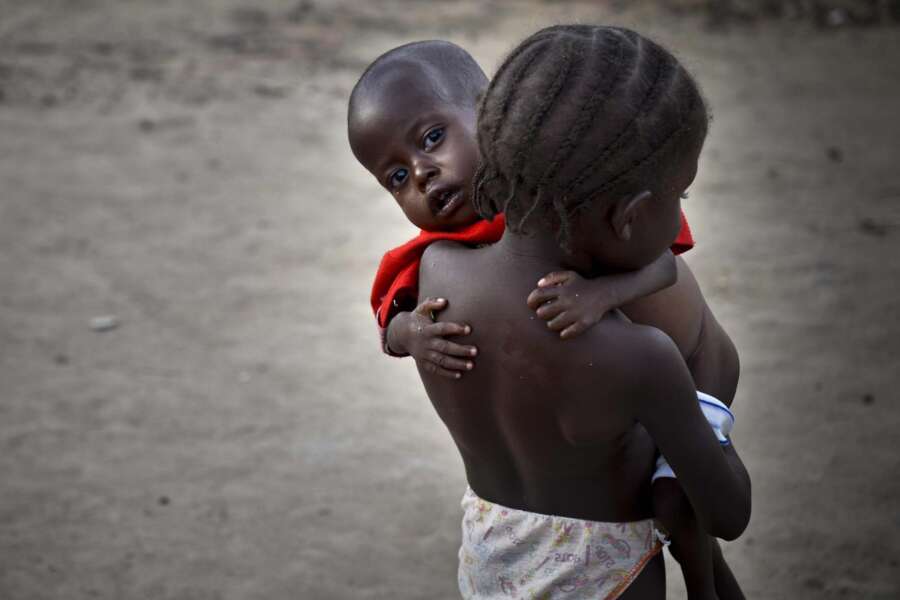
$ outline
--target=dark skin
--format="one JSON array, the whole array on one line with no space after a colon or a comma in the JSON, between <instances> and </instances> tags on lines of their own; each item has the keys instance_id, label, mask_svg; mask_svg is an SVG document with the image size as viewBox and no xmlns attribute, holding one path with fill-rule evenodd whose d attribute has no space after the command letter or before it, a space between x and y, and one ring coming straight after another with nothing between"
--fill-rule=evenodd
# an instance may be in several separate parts
<instances>
[{"instance_id":1,"label":"dark skin","mask_svg":"<svg viewBox=\"0 0 900 600\"><path fill-rule=\"evenodd\" d=\"M397 69L397 75L359 101L361 108L350 118L350 144L355 156L393 197L412 224L426 231L448 231L467 226L478 220L470 199L470 187L479 160L475 140L475 107L450 104L438 98L435 93L438 82L423 86L426 71ZM427 298L411 311L402 311L391 319L387 333L388 347L397 354L409 354L429 365L432 371L447 378L457 378L475 366L471 359L478 352L474 346L457 344L446 338L466 334L466 325L459 323L445 323L439 328L432 323L431 315L447 306L447 299Z\"/></svg>"},{"instance_id":2,"label":"dark skin","mask_svg":"<svg viewBox=\"0 0 900 600\"><path fill-rule=\"evenodd\" d=\"M420 271L422 293L455 298L442 315L449 319L465 317L472 326L471 341L481 348L480 367L456 383L419 368L429 396L460 450L471 488L486 500L528 511L602 521L620 522L648 518L653 514L649 481L656 453L654 443L668 458L691 502L698 524L706 533L733 540L748 524L750 505L749 480L733 446L720 447L697 405L694 384L682 356L670 338L654 328L634 324L617 312L608 314L587 331L564 344L553 343L554 336L521 301L543 272L562 269L590 273L637 268L649 255L662 252L678 230L678 197L662 197L668 187L633 202L623 198L612 211L589 209L579 215L572 253L560 249L551 230L524 237L507 231L500 243L476 250L449 243L433 244L426 252ZM655 558L621 597L626 598L664 598L661 557ZM471 286L472 279L492 282L490 286ZM654 377L646 377L651 364Z\"/></svg>"},{"instance_id":3,"label":"dark skin","mask_svg":"<svg viewBox=\"0 0 900 600\"><path fill-rule=\"evenodd\" d=\"M411 223L426 231L449 231L470 225L479 219L471 204L470 191L478 161L478 150L475 141L476 107L447 102L435 93L441 82L429 81L429 73L420 69L398 67L393 77L363 97L356 113L351 115L349 137L354 155L393 197ZM546 278L548 299L557 294L570 308L547 325L565 339L579 334L598 321L607 312L674 283L676 276L674 257L666 251L643 268L630 273L612 275L597 282L583 281L574 273L551 273ZM446 298L426 297L415 308L398 312L390 321L387 332L388 347L396 354L409 354L436 374L455 379L475 367L472 359L477 353L475 346L458 344L447 338L465 334L466 324L447 322L440 328L432 327L432 315L448 307ZM572 303L565 295L571 289Z\"/></svg>"},{"instance_id":4,"label":"dark skin","mask_svg":"<svg viewBox=\"0 0 900 600\"><path fill-rule=\"evenodd\" d=\"M464 106L445 101L437 95L438 82L423 86L422 78L428 76L427 72L399 66L390 77L383 78L378 89L363 95L350 119L350 144L355 156L393 197L409 220L419 228L428 231L451 231L470 224L478 220L470 199L471 182L478 164L478 152L475 140L476 106Z\"/></svg>"},{"instance_id":5,"label":"dark skin","mask_svg":"<svg viewBox=\"0 0 900 600\"><path fill-rule=\"evenodd\" d=\"M474 141L475 107L449 103L434 93L440 82L423 82L425 71L399 69L395 78L370 94L360 111L350 119L350 140L355 156L393 196L410 221L425 230L454 230L477 221L467 191L477 164L477 147ZM539 287L524 292L528 305L550 330L566 340L582 335L618 306L630 320L659 328L670 336L692 372L696 388L711 393L730 406L737 383L738 363L734 346L713 317L687 264L666 250L652 259L648 255L630 263L631 270L605 268L588 279L569 269L538 273L533 280ZM389 323L386 342L393 353L413 355L421 371L455 380L474 369L479 336L470 336L463 345L453 339L471 332L471 325L451 319L435 323L434 316L449 307L446 298L427 295L422 287L422 301L412 310L398 312ZM653 487L658 516L670 532L673 542L671 549L682 564L691 598L713 598L713 575L719 598L743 598L714 541L705 540L688 502L676 480L659 479ZM621 221L621 213L618 221L627 236L630 225ZM651 198L638 199L638 206Z\"/></svg>"},{"instance_id":6,"label":"dark skin","mask_svg":"<svg viewBox=\"0 0 900 600\"><path fill-rule=\"evenodd\" d=\"M625 307L630 317L637 322L652 322L672 338L689 367L697 388L715 396L730 406L737 386L739 371L738 355L730 339L716 320L703 298L694 276L679 257L679 279L676 285ZM681 566L689 599L742 600L744 596L722 553L717 541L713 538L708 538L697 522L690 504L677 479L661 478L653 483L654 511L668 532L671 540L670 550Z\"/></svg>"}]
</instances>

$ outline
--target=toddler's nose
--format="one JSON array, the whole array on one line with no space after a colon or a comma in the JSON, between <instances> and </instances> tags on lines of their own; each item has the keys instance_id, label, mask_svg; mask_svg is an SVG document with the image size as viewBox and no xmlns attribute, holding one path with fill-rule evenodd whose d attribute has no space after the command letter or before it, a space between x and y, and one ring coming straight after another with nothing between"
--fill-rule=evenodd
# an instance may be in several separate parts
<instances>
[{"instance_id":1,"label":"toddler's nose","mask_svg":"<svg viewBox=\"0 0 900 600\"><path fill-rule=\"evenodd\" d=\"M425 191L428 183L439 174L439 170L436 165L428 161L418 161L414 166L413 175L417 185L423 192Z\"/></svg>"}]
</instances>

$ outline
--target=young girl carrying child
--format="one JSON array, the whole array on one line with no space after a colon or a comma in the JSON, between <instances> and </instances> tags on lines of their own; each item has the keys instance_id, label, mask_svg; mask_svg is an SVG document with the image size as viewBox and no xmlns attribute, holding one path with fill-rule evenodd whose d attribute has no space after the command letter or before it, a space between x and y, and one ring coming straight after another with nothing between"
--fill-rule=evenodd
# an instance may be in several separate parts
<instances>
[{"instance_id":1,"label":"young girl carrying child","mask_svg":"<svg viewBox=\"0 0 900 600\"><path fill-rule=\"evenodd\" d=\"M478 159L474 128L476 104L488 81L466 51L446 42L425 42L400 47L380 57L364 72L351 97L349 119L351 145L357 157L394 196L407 217L424 231L417 239L385 256L374 286L372 301L380 326L387 328L386 351L412 354L423 371L455 379L474 368L475 345L454 343L446 337L472 334L469 325L432 321L433 313L447 308L447 300L431 298L417 303L418 260L425 248L436 240L453 240L473 245L496 242L504 230L502 217L482 221L471 204L471 190ZM586 280L571 270L553 272L541 278L538 287L526 296L529 307L565 338L574 338L601 320L610 309L621 306L634 321L656 326L670 334L690 366L697 386L730 402L737 381L737 357L729 340L713 318L685 264L667 252L643 263L640 269ZM618 33L620 44L599 45L595 54L583 50L578 61L593 62L593 68L579 64L570 70L605 68L570 93L583 102L569 124L558 132L561 151L543 168L552 176L564 169L580 145L579 135L587 135L602 120L597 116L623 102L650 106L660 98L624 98L630 77L661 77L665 74L630 74L615 64L629 53L628 33ZM681 491L667 479L657 479L654 488L657 515L668 527L692 597L711 597L713 584L721 597L741 597L717 547L701 534ZM637 133L627 129L567 184L573 191L616 155ZM679 235L671 250L680 252L693 244L683 216L678 220ZM526 210L513 225L519 228L532 214ZM648 295L672 283L677 268L679 280L673 287ZM513 186L503 191L512 199L520 191ZM518 156L528 153L527 142L518 146ZM522 67L510 76L524 76L529 69ZM514 147L517 140L507 140L507 147ZM537 136L536 127L525 132ZM487 181L488 189L498 181Z\"/></svg>"}]
</instances>

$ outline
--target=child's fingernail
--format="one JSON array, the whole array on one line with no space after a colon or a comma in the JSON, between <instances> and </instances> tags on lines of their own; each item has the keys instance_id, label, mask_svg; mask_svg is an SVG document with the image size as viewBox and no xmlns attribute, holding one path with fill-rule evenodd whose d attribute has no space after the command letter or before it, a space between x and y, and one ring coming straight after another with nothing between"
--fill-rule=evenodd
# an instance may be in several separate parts
<instances>
[{"instance_id":1,"label":"child's fingernail","mask_svg":"<svg viewBox=\"0 0 900 600\"><path fill-rule=\"evenodd\" d=\"M437 302L441 303L445 303L446 301L447 300L443 298L439 298L438 297Z\"/></svg>"},{"instance_id":2,"label":"child's fingernail","mask_svg":"<svg viewBox=\"0 0 900 600\"><path fill-rule=\"evenodd\" d=\"M546 280L543 278L538 281L537 285L540 286L544 285L544 284Z\"/></svg>"},{"instance_id":3,"label":"child's fingernail","mask_svg":"<svg viewBox=\"0 0 900 600\"><path fill-rule=\"evenodd\" d=\"M467 325L467 326L464 327L464 331L467 335L468 334L471 332L471 327Z\"/></svg>"},{"instance_id":4,"label":"child's fingernail","mask_svg":"<svg viewBox=\"0 0 900 600\"><path fill-rule=\"evenodd\" d=\"M475 365L471 362L467 362L466 365L467 370L471 370L474 366Z\"/></svg>"},{"instance_id":5,"label":"child's fingernail","mask_svg":"<svg viewBox=\"0 0 900 600\"><path fill-rule=\"evenodd\" d=\"M477 350L476 348L472 348L469 353L470 353L471 356L475 356L477 354Z\"/></svg>"},{"instance_id":6,"label":"child's fingernail","mask_svg":"<svg viewBox=\"0 0 900 600\"><path fill-rule=\"evenodd\" d=\"M455 378L457 379L461 378L462 374L458 372L456 373L455 374Z\"/></svg>"}]
</instances>

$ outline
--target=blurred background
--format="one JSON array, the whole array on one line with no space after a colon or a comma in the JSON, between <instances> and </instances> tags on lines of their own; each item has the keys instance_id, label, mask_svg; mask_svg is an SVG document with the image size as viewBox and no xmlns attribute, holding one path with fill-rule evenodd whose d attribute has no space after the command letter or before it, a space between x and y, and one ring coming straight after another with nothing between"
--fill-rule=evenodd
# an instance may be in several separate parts
<instances>
[{"instance_id":1,"label":"blurred background","mask_svg":"<svg viewBox=\"0 0 900 600\"><path fill-rule=\"evenodd\" d=\"M0 0L0 599L412 599L457 597L456 567L464 476L456 450L425 396L412 362L382 356L366 298L381 253L415 234L390 198L354 160L346 143L345 110L350 88L370 60L398 43L445 38L468 48L489 75L519 39L559 21L630 26L668 46L698 78L715 115L697 179L684 206L699 245L686 256L715 312L738 346L742 361L735 438L754 480L754 514L748 532L724 549L749 598L900 598L900 406L900 259L900 5L893 1L588 1L115 0ZM680 574L670 567L669 598L684 598Z\"/></svg>"}]
</instances>

